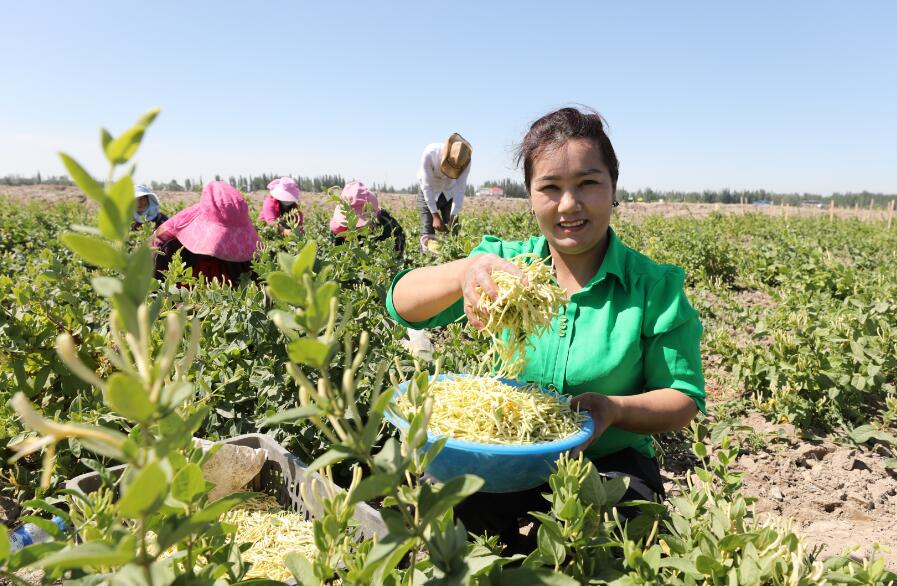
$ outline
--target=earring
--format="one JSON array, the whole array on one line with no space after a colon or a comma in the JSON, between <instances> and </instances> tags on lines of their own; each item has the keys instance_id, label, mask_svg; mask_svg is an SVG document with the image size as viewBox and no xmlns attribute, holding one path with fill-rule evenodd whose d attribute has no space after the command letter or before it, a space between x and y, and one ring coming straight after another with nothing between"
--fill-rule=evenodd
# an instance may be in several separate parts
<instances>
[{"instance_id":1,"label":"earring","mask_svg":"<svg viewBox=\"0 0 897 586\"><path fill-rule=\"evenodd\" d=\"M613 202L612 207L616 208L617 207L620 205L619 201L615 200L613 200Z\"/></svg>"},{"instance_id":2,"label":"earring","mask_svg":"<svg viewBox=\"0 0 897 586\"><path fill-rule=\"evenodd\" d=\"M531 209L530 212L533 217L535 216L535 210L533 209Z\"/></svg>"}]
</instances>

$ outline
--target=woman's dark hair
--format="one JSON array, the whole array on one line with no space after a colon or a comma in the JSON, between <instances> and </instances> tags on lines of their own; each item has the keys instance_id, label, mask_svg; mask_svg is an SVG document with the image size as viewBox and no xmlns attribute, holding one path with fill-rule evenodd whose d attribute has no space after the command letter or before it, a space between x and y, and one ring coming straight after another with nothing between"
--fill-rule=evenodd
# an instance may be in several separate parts
<instances>
[{"instance_id":1,"label":"woman's dark hair","mask_svg":"<svg viewBox=\"0 0 897 586\"><path fill-rule=\"evenodd\" d=\"M589 139L599 146L604 162L608 168L615 191L619 172L619 164L614 149L606 132L606 124L601 115L591 109L566 107L544 115L533 123L517 149L515 159L518 166L523 162L525 185L529 192L535 159L549 149L555 149L572 139Z\"/></svg>"}]
</instances>

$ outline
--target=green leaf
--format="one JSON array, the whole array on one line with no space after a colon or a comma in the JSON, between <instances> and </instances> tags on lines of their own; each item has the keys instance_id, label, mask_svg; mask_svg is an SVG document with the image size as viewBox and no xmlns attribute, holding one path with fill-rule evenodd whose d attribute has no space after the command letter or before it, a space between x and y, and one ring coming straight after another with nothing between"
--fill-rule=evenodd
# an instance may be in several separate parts
<instances>
[{"instance_id":1,"label":"green leaf","mask_svg":"<svg viewBox=\"0 0 897 586\"><path fill-rule=\"evenodd\" d=\"M113 306L116 310L123 324L125 330L135 336L139 336L140 327L137 318L137 305L124 293L113 295L112 302Z\"/></svg>"},{"instance_id":2,"label":"green leaf","mask_svg":"<svg viewBox=\"0 0 897 586\"><path fill-rule=\"evenodd\" d=\"M720 576L725 573L725 567L715 559L705 554L700 554L695 561L695 566L698 571L707 576Z\"/></svg>"},{"instance_id":3,"label":"green leaf","mask_svg":"<svg viewBox=\"0 0 897 586\"><path fill-rule=\"evenodd\" d=\"M37 543L14 552L9 557L8 568L19 568L31 565L45 557L51 552L62 550L67 545L63 542L57 541L50 541L48 542Z\"/></svg>"},{"instance_id":4,"label":"green leaf","mask_svg":"<svg viewBox=\"0 0 897 586\"><path fill-rule=\"evenodd\" d=\"M127 458L125 454L122 450L109 445L108 443L89 438L81 438L79 441L83 447L97 454L120 461L125 461ZM119 435L118 432L112 432ZM123 435L121 439L125 439ZM107 429L107 432L112 431Z\"/></svg>"},{"instance_id":5,"label":"green leaf","mask_svg":"<svg viewBox=\"0 0 897 586\"><path fill-rule=\"evenodd\" d=\"M292 255L285 252L278 252L276 256L278 263L278 265L284 273L290 273L294 261L296 257Z\"/></svg>"},{"instance_id":6,"label":"green leaf","mask_svg":"<svg viewBox=\"0 0 897 586\"><path fill-rule=\"evenodd\" d=\"M108 239L117 241L124 240L130 225L127 217L123 218L114 200L108 197L100 204L100 209L97 218L97 223L101 234Z\"/></svg>"},{"instance_id":7,"label":"green leaf","mask_svg":"<svg viewBox=\"0 0 897 586\"><path fill-rule=\"evenodd\" d=\"M167 384L163 389L160 395L160 402L164 405L170 407L177 407L192 396L194 392L194 388L191 383L184 381Z\"/></svg>"},{"instance_id":8,"label":"green leaf","mask_svg":"<svg viewBox=\"0 0 897 586\"><path fill-rule=\"evenodd\" d=\"M289 275L283 272L274 272L266 276L266 280L275 299L292 305L303 306L307 303L305 287L295 279Z\"/></svg>"},{"instance_id":9,"label":"green leaf","mask_svg":"<svg viewBox=\"0 0 897 586\"><path fill-rule=\"evenodd\" d=\"M726 552L734 551L743 547L757 536L753 533L734 533L732 534L728 534L719 541L718 546L721 551Z\"/></svg>"},{"instance_id":10,"label":"green leaf","mask_svg":"<svg viewBox=\"0 0 897 586\"><path fill-rule=\"evenodd\" d=\"M131 252L125 272L124 287L124 291L133 302L139 306L145 300L153 279L154 272L153 261L153 254L148 246L139 246Z\"/></svg>"},{"instance_id":11,"label":"green leaf","mask_svg":"<svg viewBox=\"0 0 897 586\"><path fill-rule=\"evenodd\" d=\"M109 131L104 128L101 128L101 145L104 151L104 152L113 139L113 137Z\"/></svg>"},{"instance_id":12,"label":"green leaf","mask_svg":"<svg viewBox=\"0 0 897 586\"><path fill-rule=\"evenodd\" d=\"M388 438L384 444L382 449L373 458L374 464L383 471L389 473L394 473L400 470L403 459L401 452L401 444L394 438Z\"/></svg>"},{"instance_id":13,"label":"green leaf","mask_svg":"<svg viewBox=\"0 0 897 586\"><path fill-rule=\"evenodd\" d=\"M70 176L77 186L89 197L96 202L101 203L108 198L101 183L97 182L79 163L64 153L58 153L63 162Z\"/></svg>"},{"instance_id":14,"label":"green leaf","mask_svg":"<svg viewBox=\"0 0 897 586\"><path fill-rule=\"evenodd\" d=\"M316 406L312 405L305 406L288 409L266 418L261 421L259 427L265 427L286 422L293 423L312 417L317 417L323 414L322 410Z\"/></svg>"},{"instance_id":15,"label":"green leaf","mask_svg":"<svg viewBox=\"0 0 897 586\"><path fill-rule=\"evenodd\" d=\"M241 493L234 493L221 498L208 505L193 516L192 520L197 523L213 522L218 520L221 515L227 512L232 508L237 505L256 496L256 493L246 492Z\"/></svg>"},{"instance_id":16,"label":"green leaf","mask_svg":"<svg viewBox=\"0 0 897 586\"><path fill-rule=\"evenodd\" d=\"M869 423L861 426L857 427L850 431L849 435L852 440L860 445L873 439L887 443L897 445L897 437L877 429Z\"/></svg>"},{"instance_id":17,"label":"green leaf","mask_svg":"<svg viewBox=\"0 0 897 586\"><path fill-rule=\"evenodd\" d=\"M297 583L302 586L316 586L321 582L316 576L309 560L304 556L296 552L290 552L285 557L284 562L286 567L290 571Z\"/></svg>"},{"instance_id":18,"label":"green leaf","mask_svg":"<svg viewBox=\"0 0 897 586\"><path fill-rule=\"evenodd\" d=\"M126 263L124 255L120 251L101 239L83 234L72 232L66 232L60 236L60 240L69 248L87 262L103 268L123 269Z\"/></svg>"},{"instance_id":19,"label":"green leaf","mask_svg":"<svg viewBox=\"0 0 897 586\"><path fill-rule=\"evenodd\" d=\"M741 584L747 585L760 584L763 577L763 573L756 559L757 553L755 550L753 555L744 555L741 562L738 567L738 572ZM693 576L697 578L700 576Z\"/></svg>"},{"instance_id":20,"label":"green leaf","mask_svg":"<svg viewBox=\"0 0 897 586\"><path fill-rule=\"evenodd\" d=\"M421 457L420 463L423 469L427 469L443 449L449 438L447 437L441 437L433 442L426 450Z\"/></svg>"},{"instance_id":21,"label":"green leaf","mask_svg":"<svg viewBox=\"0 0 897 586\"><path fill-rule=\"evenodd\" d=\"M339 285L332 281L328 281L319 287L315 293L315 304L318 310L322 314L328 314L331 299L337 295Z\"/></svg>"},{"instance_id":22,"label":"green leaf","mask_svg":"<svg viewBox=\"0 0 897 586\"><path fill-rule=\"evenodd\" d=\"M421 513L421 525L425 526L462 501L468 496L478 491L483 486L483 479L470 474L457 477L438 487L430 484L422 484L419 505L419 509Z\"/></svg>"},{"instance_id":23,"label":"green leaf","mask_svg":"<svg viewBox=\"0 0 897 586\"><path fill-rule=\"evenodd\" d=\"M112 277L99 276L91 279L91 283L95 291L102 297L108 298L122 292L122 283L119 279Z\"/></svg>"},{"instance_id":24,"label":"green leaf","mask_svg":"<svg viewBox=\"0 0 897 586\"><path fill-rule=\"evenodd\" d=\"M380 580L370 579L376 575L390 574L395 567L399 564L410 549L414 542L411 535L406 532L390 532L372 547L365 561L365 565L359 578L359 583L380 583Z\"/></svg>"},{"instance_id":25,"label":"green leaf","mask_svg":"<svg viewBox=\"0 0 897 586\"><path fill-rule=\"evenodd\" d=\"M135 126L138 127L147 128L155 119L161 111L161 108L155 107L142 114L135 123Z\"/></svg>"},{"instance_id":26,"label":"green leaf","mask_svg":"<svg viewBox=\"0 0 897 586\"><path fill-rule=\"evenodd\" d=\"M383 414L392 401L394 392L391 388L388 391L382 392L372 402L370 409L371 412Z\"/></svg>"},{"instance_id":27,"label":"green leaf","mask_svg":"<svg viewBox=\"0 0 897 586\"><path fill-rule=\"evenodd\" d=\"M136 519L140 518L153 512L163 503L168 486L168 479L159 462L152 462L137 474L136 478L124 489L123 495L118 504L119 511L123 516Z\"/></svg>"},{"instance_id":28,"label":"green leaf","mask_svg":"<svg viewBox=\"0 0 897 586\"><path fill-rule=\"evenodd\" d=\"M563 563L566 558L566 550L563 542L556 539L553 534L540 525L537 534L537 539L538 551L546 564L558 566Z\"/></svg>"},{"instance_id":29,"label":"green leaf","mask_svg":"<svg viewBox=\"0 0 897 586\"><path fill-rule=\"evenodd\" d=\"M3 529L0 533L0 566L9 558L11 552L11 548L7 531Z\"/></svg>"},{"instance_id":30,"label":"green leaf","mask_svg":"<svg viewBox=\"0 0 897 586\"><path fill-rule=\"evenodd\" d=\"M695 455L700 458L706 458L708 453L707 448L705 444L701 442L693 442L692 449Z\"/></svg>"},{"instance_id":31,"label":"green leaf","mask_svg":"<svg viewBox=\"0 0 897 586\"><path fill-rule=\"evenodd\" d=\"M658 563L659 568L673 568L693 578L700 578L704 575L700 572L699 572L692 561L686 558L678 557L668 557L660 560L659 565Z\"/></svg>"},{"instance_id":32,"label":"green leaf","mask_svg":"<svg viewBox=\"0 0 897 586\"><path fill-rule=\"evenodd\" d=\"M189 504L193 502L195 498L204 492L206 487L206 483L201 469L196 463L189 463L177 472L172 480L171 493L174 498L184 503Z\"/></svg>"},{"instance_id":33,"label":"green leaf","mask_svg":"<svg viewBox=\"0 0 897 586\"><path fill-rule=\"evenodd\" d=\"M365 424L359 439L359 445L368 446L374 445L378 437L382 427L383 417L383 413L377 411L372 407L368 414L368 420Z\"/></svg>"},{"instance_id":34,"label":"green leaf","mask_svg":"<svg viewBox=\"0 0 897 586\"><path fill-rule=\"evenodd\" d=\"M655 574L658 570L661 557L661 550L660 546L655 544L648 549L643 553L642 559Z\"/></svg>"},{"instance_id":35,"label":"green leaf","mask_svg":"<svg viewBox=\"0 0 897 586\"><path fill-rule=\"evenodd\" d=\"M614 477L604 482L604 489L606 497L606 505L613 505L619 502L628 489L630 481L629 477L625 476L620 477Z\"/></svg>"},{"instance_id":36,"label":"green leaf","mask_svg":"<svg viewBox=\"0 0 897 586\"><path fill-rule=\"evenodd\" d=\"M317 458L308 466L307 471L311 473L327 466L331 466L352 456L354 452L347 447L340 445L333 445L323 454Z\"/></svg>"},{"instance_id":37,"label":"green leaf","mask_svg":"<svg viewBox=\"0 0 897 586\"><path fill-rule=\"evenodd\" d=\"M129 562L135 554L135 541L134 537L127 537L118 546L100 542L92 542L72 546L54 553L38 561L34 566L50 569L62 570L75 569L82 569L86 567L117 566Z\"/></svg>"},{"instance_id":38,"label":"green leaf","mask_svg":"<svg viewBox=\"0 0 897 586\"><path fill-rule=\"evenodd\" d=\"M109 187L109 195L115 204L121 222L119 239L123 239L127 236L136 206L135 191L132 177L129 175L125 175Z\"/></svg>"},{"instance_id":39,"label":"green leaf","mask_svg":"<svg viewBox=\"0 0 897 586\"><path fill-rule=\"evenodd\" d=\"M140 145L146 129L152 122L159 113L159 109L153 109L146 114L140 117L136 123L129 129L107 144L104 149L107 158L111 164L116 165L123 164L129 161L135 154Z\"/></svg>"},{"instance_id":40,"label":"green leaf","mask_svg":"<svg viewBox=\"0 0 897 586\"><path fill-rule=\"evenodd\" d=\"M119 372L110 376L107 382L105 397L107 404L115 411L128 418L138 422L143 422L149 419L155 411L155 406L150 400L145 390L138 380L127 374Z\"/></svg>"},{"instance_id":41,"label":"green leaf","mask_svg":"<svg viewBox=\"0 0 897 586\"><path fill-rule=\"evenodd\" d=\"M70 524L70 518L67 512L41 499L32 499L22 503L22 507L26 507L38 510L41 510L52 515L58 516Z\"/></svg>"},{"instance_id":42,"label":"green leaf","mask_svg":"<svg viewBox=\"0 0 897 586\"><path fill-rule=\"evenodd\" d=\"M301 279L303 274L307 271L313 268L313 266L317 250L317 244L315 240L309 240L299 253L292 265L291 269L291 273L294 278Z\"/></svg>"},{"instance_id":43,"label":"green leaf","mask_svg":"<svg viewBox=\"0 0 897 586\"><path fill-rule=\"evenodd\" d=\"M291 360L299 364L310 366L314 368L319 369L327 365L329 361L331 346L314 338L302 338L292 341L288 346L288 354Z\"/></svg>"},{"instance_id":44,"label":"green leaf","mask_svg":"<svg viewBox=\"0 0 897 586\"><path fill-rule=\"evenodd\" d=\"M581 486L580 495L581 500L586 504L592 504L601 507L605 506L608 502L605 486L606 484L600 476L600 475L591 463L589 473L585 478Z\"/></svg>"},{"instance_id":45,"label":"green leaf","mask_svg":"<svg viewBox=\"0 0 897 586\"><path fill-rule=\"evenodd\" d=\"M403 476L403 471L392 473L383 473L373 474L361 481L356 489L352 492L350 504L368 501L384 496L392 491L397 485L401 484Z\"/></svg>"},{"instance_id":46,"label":"green leaf","mask_svg":"<svg viewBox=\"0 0 897 586\"><path fill-rule=\"evenodd\" d=\"M114 165L118 165L126 163L134 156L142 141L145 131L143 128L131 128L123 133L109 144L105 150L109 162Z\"/></svg>"}]
</instances>

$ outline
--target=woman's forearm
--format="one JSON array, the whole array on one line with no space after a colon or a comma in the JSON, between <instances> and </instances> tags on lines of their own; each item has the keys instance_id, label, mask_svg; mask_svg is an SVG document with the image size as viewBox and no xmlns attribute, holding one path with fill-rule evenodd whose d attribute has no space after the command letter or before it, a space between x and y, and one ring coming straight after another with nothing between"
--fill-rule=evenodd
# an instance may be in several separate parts
<instances>
[{"instance_id":1,"label":"woman's forearm","mask_svg":"<svg viewBox=\"0 0 897 586\"><path fill-rule=\"evenodd\" d=\"M576 408L590 411L595 425L594 432L583 448L602 435L607 428L612 426L630 432L644 434L655 434L678 430L687 426L697 413L697 406L693 400L680 391L668 387L628 396L610 396L598 393L584 393L573 398L572 405Z\"/></svg>"},{"instance_id":2,"label":"woman's forearm","mask_svg":"<svg viewBox=\"0 0 897 586\"><path fill-rule=\"evenodd\" d=\"M395 309L402 318L410 322L420 322L431 318L450 306L462 297L461 278L472 259L466 258L440 265L417 268L405 274L395 285L392 298Z\"/></svg>"},{"instance_id":3,"label":"woman's forearm","mask_svg":"<svg viewBox=\"0 0 897 586\"><path fill-rule=\"evenodd\" d=\"M628 396L609 396L612 407L611 425L620 429L634 433L655 434L679 430L687 426L698 412L695 402L685 394L675 389L665 388Z\"/></svg>"}]
</instances>

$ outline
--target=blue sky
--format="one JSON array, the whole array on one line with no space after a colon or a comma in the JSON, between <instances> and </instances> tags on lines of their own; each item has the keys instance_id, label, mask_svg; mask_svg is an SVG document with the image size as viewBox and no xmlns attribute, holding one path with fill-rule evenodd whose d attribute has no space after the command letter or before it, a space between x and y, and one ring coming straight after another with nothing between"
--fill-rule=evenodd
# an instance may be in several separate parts
<instances>
[{"instance_id":1,"label":"blue sky","mask_svg":"<svg viewBox=\"0 0 897 586\"><path fill-rule=\"evenodd\" d=\"M97 128L104 125L116 134L152 105L163 109L138 156L138 180L272 172L311 175L334 172L369 182L413 183L423 147L457 130L474 144L473 181L523 175L513 167L512 148L535 118L556 107L582 102L606 116L621 165L621 187L692 190L730 188L824 193L865 190L897 194L897 2L660 2L227 2L223 1L85 2L7 2L3 8L4 31L0 38L0 174L62 173L54 151L64 149L101 175Z\"/></svg>"}]
</instances>

